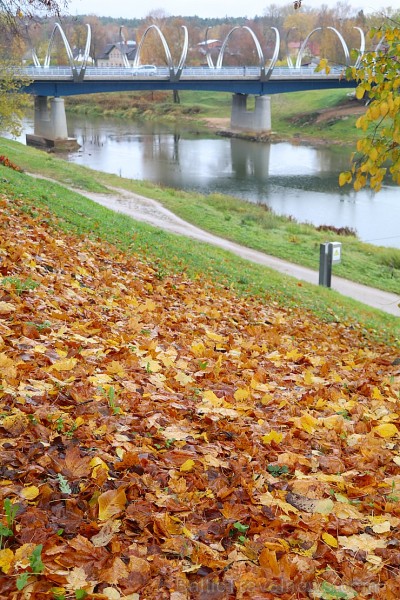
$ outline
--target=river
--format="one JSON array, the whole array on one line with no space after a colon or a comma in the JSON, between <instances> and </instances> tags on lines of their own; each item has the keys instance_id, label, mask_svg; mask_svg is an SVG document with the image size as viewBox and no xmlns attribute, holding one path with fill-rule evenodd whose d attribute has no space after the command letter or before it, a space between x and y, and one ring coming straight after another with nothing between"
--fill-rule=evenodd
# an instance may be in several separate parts
<instances>
[{"instance_id":1,"label":"river","mask_svg":"<svg viewBox=\"0 0 400 600\"><path fill-rule=\"evenodd\" d=\"M216 192L233 195L249 201L266 204L279 214L289 215L302 222L339 227L350 227L356 231L360 239L378 245L400 248L400 187L388 185L377 195L366 189L359 192L338 188L338 174L349 167L351 149L346 147L319 145L315 147L288 143L259 143L217 136L204 131L197 131L191 126L171 126L150 121L132 121L76 116L68 113L69 136L77 138L81 149L66 156L69 161L126 178L147 180L174 188L197 191L204 194ZM25 119L23 134L33 132L32 119Z\"/></svg>"}]
</instances>

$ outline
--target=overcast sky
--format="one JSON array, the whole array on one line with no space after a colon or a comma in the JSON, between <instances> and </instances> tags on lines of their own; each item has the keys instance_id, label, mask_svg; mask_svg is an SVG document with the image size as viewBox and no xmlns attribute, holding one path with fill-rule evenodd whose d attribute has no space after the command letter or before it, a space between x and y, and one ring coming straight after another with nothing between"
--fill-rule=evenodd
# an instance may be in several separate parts
<instances>
[{"instance_id":1,"label":"overcast sky","mask_svg":"<svg viewBox=\"0 0 400 600\"><path fill-rule=\"evenodd\" d=\"M92 14L100 16L110 16L116 18L122 17L127 18L143 18L156 10L163 10L167 16L192 16L196 15L202 17L245 17L252 18L256 15L260 16L264 14L266 7L272 4L290 4L279 0L266 2L254 0L232 0L228 2L221 0L162 0L146 0L140 3L131 0L86 0L68 0L68 11L71 15L86 14ZM374 2L370 0L350 0L350 4L354 9L363 8L365 13L374 12L389 6L395 9L400 9L400 0L391 0L387 2L380 0ZM303 4L316 9L323 4L333 7L337 3L333 0L303 0Z\"/></svg>"}]
</instances>

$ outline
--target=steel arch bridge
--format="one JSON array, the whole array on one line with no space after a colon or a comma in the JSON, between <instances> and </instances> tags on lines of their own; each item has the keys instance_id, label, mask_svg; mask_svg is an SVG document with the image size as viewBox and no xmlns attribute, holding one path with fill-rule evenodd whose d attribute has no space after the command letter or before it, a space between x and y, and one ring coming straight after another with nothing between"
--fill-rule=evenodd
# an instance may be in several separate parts
<instances>
[{"instance_id":1,"label":"steel arch bridge","mask_svg":"<svg viewBox=\"0 0 400 600\"><path fill-rule=\"evenodd\" d=\"M350 65L350 52L342 34L332 26L326 28L340 43L343 53L343 65L333 68L330 73L317 73L313 67L303 67L302 62L310 38L323 28L314 28L301 45L295 62L287 55L287 67L276 67L281 44L281 37L277 28L271 27L274 38L272 56L267 60L259 38L249 26L237 26L232 28L223 41L216 62L212 58L206 33L204 45L207 67L191 67L187 65L189 42L187 27L182 26L182 42L177 63L173 59L171 50L165 37L158 26L150 25L143 34L138 44L134 61L132 65L125 59L123 67L100 68L89 65L91 40L91 27L86 25L87 37L82 62L75 61L69 42L60 24L56 23L53 29L43 63L39 59L36 52L32 50L33 67L15 69L29 80L23 91L35 95L35 134L62 138L67 136L65 112L61 103L64 96L105 92L156 90L189 90L227 92L242 96L254 95L260 97L292 91L338 88L355 88L355 83L347 80L344 74L345 68ZM247 35L255 49L257 64L252 66L230 67L224 65L224 59L227 48L240 30ZM141 66L142 51L150 34L158 36L164 53L166 66ZM237 117L232 126L241 128L241 118L246 129L253 130L254 120L250 118L243 98L236 101L236 108L231 108ZM51 67L51 58L56 35L62 39L69 64L62 67ZM357 27L360 37L360 45L355 66L359 65L365 50L365 37L363 31ZM255 119L256 130L270 128L270 115L264 128L261 117ZM260 110L266 114L265 104L260 101L257 109L257 97L255 113ZM54 102L49 113L47 105L48 96L60 102ZM120 43L124 41L120 27Z\"/></svg>"}]
</instances>

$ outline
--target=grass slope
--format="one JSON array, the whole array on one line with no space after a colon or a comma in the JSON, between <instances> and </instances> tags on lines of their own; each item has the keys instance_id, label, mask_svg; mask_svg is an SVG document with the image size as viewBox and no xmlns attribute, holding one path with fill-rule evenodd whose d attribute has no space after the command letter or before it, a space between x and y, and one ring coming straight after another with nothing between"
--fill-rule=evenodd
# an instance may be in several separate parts
<instances>
[{"instance_id":1,"label":"grass slope","mask_svg":"<svg viewBox=\"0 0 400 600\"><path fill-rule=\"evenodd\" d=\"M155 271L160 279L170 272L186 272L192 279L205 276L226 287L230 287L241 294L260 297L283 306L309 310L323 320L345 324L363 331L366 336L396 345L400 336L400 328L398 319L343 297L331 290L301 283L270 270L247 262L217 248L165 232L106 209L57 183L37 179L1 166L2 192L8 196L23 199L26 212L34 214L37 209L47 207L59 220L59 224L64 230L109 241L122 250L129 252L136 252L152 262ZM94 182L97 178L97 189L102 188L101 178L89 171L69 164L65 173L60 172L65 163L52 157L47 158L54 160L53 166L60 166L59 177L69 180L77 168L77 179L84 181L87 188L95 187ZM39 154L30 149L24 154L19 144L14 144L21 155ZM149 195L151 189L146 188Z\"/></svg>"},{"instance_id":2,"label":"grass slope","mask_svg":"<svg viewBox=\"0 0 400 600\"><path fill-rule=\"evenodd\" d=\"M0 152L6 155L25 170L58 180L62 183L84 190L106 193L110 191L107 186L123 188L155 199L184 219L202 228L225 238L292 262L318 270L319 266L319 244L328 241L342 240L343 246L343 259L340 265L334 266L336 275L386 291L400 294L400 250L375 246L364 243L351 236L339 236L332 232L319 231L310 225L298 223L291 219L277 215L263 207L225 196L214 194L207 196L160 187L147 182L129 180L98 172L69 163L53 155L44 153L11 141L2 139L0 145Z\"/></svg>"}]
</instances>

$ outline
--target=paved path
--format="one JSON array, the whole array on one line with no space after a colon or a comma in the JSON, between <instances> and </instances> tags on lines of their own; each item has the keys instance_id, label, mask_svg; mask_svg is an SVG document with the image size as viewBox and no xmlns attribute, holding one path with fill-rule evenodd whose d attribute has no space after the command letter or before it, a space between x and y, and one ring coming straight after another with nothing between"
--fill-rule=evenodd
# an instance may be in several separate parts
<instances>
[{"instance_id":1,"label":"paved path","mask_svg":"<svg viewBox=\"0 0 400 600\"><path fill-rule=\"evenodd\" d=\"M117 189L114 195L99 194L87 192L78 192L98 203L111 209L128 215L137 220L144 221L155 226L171 232L183 235L218 246L252 262L264 265L285 274L317 285L318 281L318 272L242 246L214 235L194 226L178 217L154 200L123 190ZM400 296L346 280L332 275L332 288L344 295L351 297L365 304L400 317Z\"/></svg>"}]
</instances>

